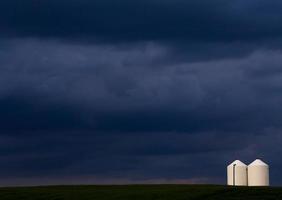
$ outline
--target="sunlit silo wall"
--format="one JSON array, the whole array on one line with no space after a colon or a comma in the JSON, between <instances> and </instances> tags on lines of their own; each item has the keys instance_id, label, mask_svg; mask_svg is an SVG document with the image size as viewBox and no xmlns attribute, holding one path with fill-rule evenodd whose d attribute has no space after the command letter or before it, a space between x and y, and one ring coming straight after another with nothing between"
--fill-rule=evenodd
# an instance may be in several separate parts
<instances>
[{"instance_id":1,"label":"sunlit silo wall","mask_svg":"<svg viewBox=\"0 0 282 200\"><path fill-rule=\"evenodd\" d=\"M269 166L261 160L257 159L249 165L248 166L248 185L251 186L269 186Z\"/></svg>"},{"instance_id":2,"label":"sunlit silo wall","mask_svg":"<svg viewBox=\"0 0 282 200\"><path fill-rule=\"evenodd\" d=\"M246 165L242 162L238 160L235 161L231 163L231 164L227 166L227 183L228 185L239 186L247 186L247 165Z\"/></svg>"}]
</instances>

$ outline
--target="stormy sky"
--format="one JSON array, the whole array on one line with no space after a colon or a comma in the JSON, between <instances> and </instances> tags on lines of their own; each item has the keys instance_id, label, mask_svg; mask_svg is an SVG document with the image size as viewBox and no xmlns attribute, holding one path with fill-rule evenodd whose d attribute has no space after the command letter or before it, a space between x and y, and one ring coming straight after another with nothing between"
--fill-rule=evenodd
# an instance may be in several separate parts
<instances>
[{"instance_id":1,"label":"stormy sky","mask_svg":"<svg viewBox=\"0 0 282 200\"><path fill-rule=\"evenodd\" d=\"M280 157L282 150L282 2L278 0L238 0L234 1L218 0L66 0L0 0L0 185L87 184L164 183L208 183L225 184L227 163L239 158L247 164L259 157L270 164L271 184L282 185L282 176L279 170L282 166Z\"/></svg>"}]
</instances>

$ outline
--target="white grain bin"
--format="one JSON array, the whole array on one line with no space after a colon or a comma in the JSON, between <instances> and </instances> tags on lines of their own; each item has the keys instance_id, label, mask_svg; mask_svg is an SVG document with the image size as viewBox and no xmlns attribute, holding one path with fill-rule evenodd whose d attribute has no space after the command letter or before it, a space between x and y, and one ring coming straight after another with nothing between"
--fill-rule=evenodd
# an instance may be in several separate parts
<instances>
[{"instance_id":1,"label":"white grain bin","mask_svg":"<svg viewBox=\"0 0 282 200\"><path fill-rule=\"evenodd\" d=\"M251 186L269 186L269 166L265 163L262 161L258 159L257 159L249 165L248 166L248 185Z\"/></svg>"},{"instance_id":2,"label":"white grain bin","mask_svg":"<svg viewBox=\"0 0 282 200\"><path fill-rule=\"evenodd\" d=\"M247 165L246 165L242 162L239 160L237 160L231 163L231 164L227 166L227 183L228 185L239 186L247 186Z\"/></svg>"}]
</instances>

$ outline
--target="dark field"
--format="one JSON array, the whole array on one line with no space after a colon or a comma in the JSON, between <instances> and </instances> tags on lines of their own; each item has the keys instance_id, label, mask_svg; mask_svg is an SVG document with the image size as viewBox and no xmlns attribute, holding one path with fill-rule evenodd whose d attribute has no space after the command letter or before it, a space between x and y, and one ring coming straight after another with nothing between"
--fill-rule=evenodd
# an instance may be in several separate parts
<instances>
[{"instance_id":1,"label":"dark field","mask_svg":"<svg viewBox=\"0 0 282 200\"><path fill-rule=\"evenodd\" d=\"M133 185L129 186L63 186L41 187L11 188L0 188L0 200L245 200L282 200L282 188L253 188L241 187L235 188L222 186L202 185Z\"/></svg>"}]
</instances>

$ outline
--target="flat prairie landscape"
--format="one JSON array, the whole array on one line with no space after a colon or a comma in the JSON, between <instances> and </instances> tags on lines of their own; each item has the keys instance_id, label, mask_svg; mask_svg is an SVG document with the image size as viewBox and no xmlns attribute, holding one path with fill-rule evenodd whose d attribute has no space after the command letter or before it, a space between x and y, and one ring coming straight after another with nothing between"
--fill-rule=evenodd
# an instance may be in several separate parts
<instances>
[{"instance_id":1,"label":"flat prairie landscape","mask_svg":"<svg viewBox=\"0 0 282 200\"><path fill-rule=\"evenodd\" d=\"M125 186L57 186L35 187L24 187L2 188L0 190L0 200L246 200L282 200L282 188L276 187L262 187L258 188L254 187L233 187L209 185L127 185Z\"/></svg>"}]
</instances>

